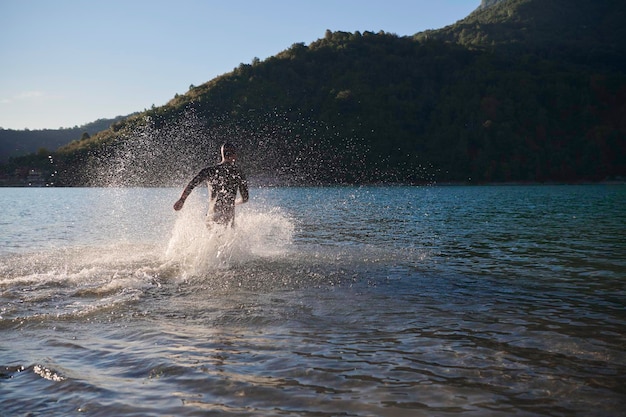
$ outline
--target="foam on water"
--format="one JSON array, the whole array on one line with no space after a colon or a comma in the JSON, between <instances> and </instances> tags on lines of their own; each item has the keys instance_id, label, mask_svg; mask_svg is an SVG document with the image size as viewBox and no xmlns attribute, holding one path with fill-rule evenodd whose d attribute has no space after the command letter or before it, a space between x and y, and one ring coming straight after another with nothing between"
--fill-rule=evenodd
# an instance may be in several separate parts
<instances>
[{"instance_id":1,"label":"foam on water","mask_svg":"<svg viewBox=\"0 0 626 417\"><path fill-rule=\"evenodd\" d=\"M81 316L136 299L140 296L143 289L154 285L154 279L149 279L143 271L147 264L154 263L154 247L125 244L110 245L112 246L68 248L12 256L5 259L0 271L0 295L4 303L0 312L0 318L14 320L56 318Z\"/></svg>"}]
</instances>

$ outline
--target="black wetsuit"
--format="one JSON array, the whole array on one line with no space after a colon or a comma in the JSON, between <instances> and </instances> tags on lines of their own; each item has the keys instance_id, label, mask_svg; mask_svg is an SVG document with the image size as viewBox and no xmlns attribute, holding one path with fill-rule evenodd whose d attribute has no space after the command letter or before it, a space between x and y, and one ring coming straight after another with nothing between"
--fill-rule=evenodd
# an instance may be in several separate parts
<instances>
[{"instance_id":1,"label":"black wetsuit","mask_svg":"<svg viewBox=\"0 0 626 417\"><path fill-rule=\"evenodd\" d=\"M235 201L238 189L244 203L249 198L247 182L245 177L236 165L232 163L222 163L215 166L205 168L198 173L189 183L189 187L193 188L206 180L209 188L210 198L213 203L213 213L212 220L217 223L225 225L230 224L234 224L235 208Z\"/></svg>"}]
</instances>

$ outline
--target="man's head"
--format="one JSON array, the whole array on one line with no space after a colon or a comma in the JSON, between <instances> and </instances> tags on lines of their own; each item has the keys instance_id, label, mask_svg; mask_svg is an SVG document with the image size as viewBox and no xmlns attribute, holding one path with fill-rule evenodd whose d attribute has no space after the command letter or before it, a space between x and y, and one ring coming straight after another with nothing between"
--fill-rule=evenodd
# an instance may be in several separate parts
<instances>
[{"instance_id":1,"label":"man's head","mask_svg":"<svg viewBox=\"0 0 626 417\"><path fill-rule=\"evenodd\" d=\"M222 160L225 161L231 161L229 162L235 161L237 155L236 154L236 150L235 146L230 143L224 143L221 148L221 152Z\"/></svg>"}]
</instances>

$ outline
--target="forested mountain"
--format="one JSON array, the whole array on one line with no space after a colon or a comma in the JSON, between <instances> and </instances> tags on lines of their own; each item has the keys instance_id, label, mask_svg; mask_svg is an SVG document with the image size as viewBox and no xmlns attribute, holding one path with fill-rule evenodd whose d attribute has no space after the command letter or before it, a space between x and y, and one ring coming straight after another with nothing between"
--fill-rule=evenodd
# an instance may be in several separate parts
<instances>
[{"instance_id":1,"label":"forested mountain","mask_svg":"<svg viewBox=\"0 0 626 417\"><path fill-rule=\"evenodd\" d=\"M494 4L507 0L482 0L481 3L481 4L478 9L482 9L493 6Z\"/></svg>"},{"instance_id":2,"label":"forested mountain","mask_svg":"<svg viewBox=\"0 0 626 417\"><path fill-rule=\"evenodd\" d=\"M166 106L157 107L114 124L110 129L66 146L54 156L60 180L63 184L179 185L204 164L215 159L216 146L227 139L242 148L242 162L253 181L268 183L339 183L460 181L464 182L535 181L595 181L626 176L626 86L624 28L626 2L619 0L504 0L480 9L453 25L403 38L389 33L330 32L310 45L300 43L263 61L257 59L172 99Z\"/></svg>"},{"instance_id":3,"label":"forested mountain","mask_svg":"<svg viewBox=\"0 0 626 417\"><path fill-rule=\"evenodd\" d=\"M494 52L506 57L525 55L528 59L543 59L562 64L577 64L593 70L611 69L623 73L626 67L626 26L622 23L626 21L625 2L618 0L583 1L553 0L499 0L495 3L485 7L485 0L479 10L454 25L435 31L427 31L414 36L418 40L426 38L453 42L471 48Z\"/></svg>"}]
</instances>

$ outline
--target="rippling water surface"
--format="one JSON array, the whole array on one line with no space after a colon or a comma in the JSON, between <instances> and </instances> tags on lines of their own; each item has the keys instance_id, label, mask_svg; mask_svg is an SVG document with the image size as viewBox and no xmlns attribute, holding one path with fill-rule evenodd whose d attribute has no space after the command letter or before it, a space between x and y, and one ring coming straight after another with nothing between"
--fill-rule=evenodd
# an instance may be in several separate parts
<instances>
[{"instance_id":1,"label":"rippling water surface","mask_svg":"<svg viewBox=\"0 0 626 417\"><path fill-rule=\"evenodd\" d=\"M236 229L208 229L203 222L204 196L196 191L180 213L171 209L180 189L0 189L0 410L2 415L275 416L623 416L626 401L626 186L496 186L492 187L368 187L252 189L252 202L239 208Z\"/></svg>"}]
</instances>

